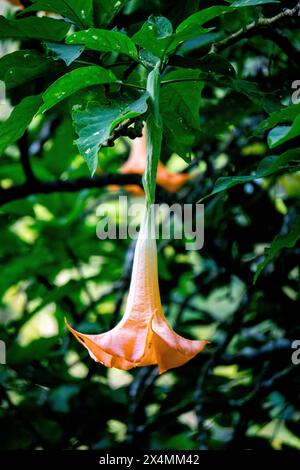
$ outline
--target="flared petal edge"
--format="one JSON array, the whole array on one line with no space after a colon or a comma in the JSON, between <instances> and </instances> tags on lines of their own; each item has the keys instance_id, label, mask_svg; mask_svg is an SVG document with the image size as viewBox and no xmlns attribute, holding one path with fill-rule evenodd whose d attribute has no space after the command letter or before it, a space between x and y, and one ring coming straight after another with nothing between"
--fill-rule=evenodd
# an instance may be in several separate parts
<instances>
[{"instance_id":1,"label":"flared petal edge","mask_svg":"<svg viewBox=\"0 0 300 470\"><path fill-rule=\"evenodd\" d=\"M139 359L135 360L130 360L130 359L110 351L107 351L96 343L95 338L102 337L111 331L97 335L89 335L81 333L76 330L69 325L65 318L65 323L70 332L74 335L77 340L88 350L89 354L93 360L107 367L112 368L117 368L123 370L128 370L139 366L156 365L152 354L148 349L149 342L146 339L145 343L145 347L143 353Z\"/></svg>"}]
</instances>

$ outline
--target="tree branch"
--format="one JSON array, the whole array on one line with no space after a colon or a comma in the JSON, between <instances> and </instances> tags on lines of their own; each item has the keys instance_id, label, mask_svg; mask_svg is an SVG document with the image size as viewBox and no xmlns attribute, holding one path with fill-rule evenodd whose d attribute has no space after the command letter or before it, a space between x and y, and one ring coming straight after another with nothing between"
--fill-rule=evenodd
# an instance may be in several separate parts
<instances>
[{"instance_id":1,"label":"tree branch","mask_svg":"<svg viewBox=\"0 0 300 470\"><path fill-rule=\"evenodd\" d=\"M273 340L259 348L255 348L249 347L242 349L238 355L230 354L224 354L220 359L220 364L226 365L235 363L241 366L252 366L255 364L267 359L273 359L280 357L286 357L287 354L292 355L292 346L291 348L292 341L285 338L281 338L283 339Z\"/></svg>"},{"instance_id":2,"label":"tree branch","mask_svg":"<svg viewBox=\"0 0 300 470\"><path fill-rule=\"evenodd\" d=\"M247 38L251 38L257 35L261 34L267 29L274 27L285 19L299 16L300 12L300 1L294 8L290 9L285 9L280 13L273 17L269 18L260 18L257 22L253 22L245 27L247 28L242 28L236 32L224 39L212 45L211 52L218 53L235 44L241 40Z\"/></svg>"},{"instance_id":3,"label":"tree branch","mask_svg":"<svg viewBox=\"0 0 300 470\"><path fill-rule=\"evenodd\" d=\"M31 166L30 158L28 150L28 133L26 130L22 137L18 140L18 145L20 152L20 157L21 163L26 181L28 183L29 183L34 180L35 180L35 176L33 170Z\"/></svg>"},{"instance_id":4,"label":"tree branch","mask_svg":"<svg viewBox=\"0 0 300 470\"><path fill-rule=\"evenodd\" d=\"M142 186L141 178L140 175L130 174L109 174L92 178L81 178L70 180L57 180L49 181L33 180L30 184L26 183L13 186L9 188L0 190L0 206L12 201L19 200L34 194L50 194L56 192L76 192L83 189L102 188L108 185L118 185L123 186L132 184Z\"/></svg>"}]
</instances>

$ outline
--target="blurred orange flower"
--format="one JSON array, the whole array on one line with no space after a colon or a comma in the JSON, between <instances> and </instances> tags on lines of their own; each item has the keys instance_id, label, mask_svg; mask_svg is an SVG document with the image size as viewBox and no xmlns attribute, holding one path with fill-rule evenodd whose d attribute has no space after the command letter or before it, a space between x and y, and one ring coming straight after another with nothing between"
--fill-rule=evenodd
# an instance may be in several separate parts
<instances>
[{"instance_id":1,"label":"blurred orange flower","mask_svg":"<svg viewBox=\"0 0 300 470\"><path fill-rule=\"evenodd\" d=\"M7 0L8 2L8 3L24 8L21 2L22 1L16 0Z\"/></svg>"},{"instance_id":2,"label":"blurred orange flower","mask_svg":"<svg viewBox=\"0 0 300 470\"><path fill-rule=\"evenodd\" d=\"M135 139L132 143L131 149L128 160L123 165L120 170L120 173L127 174L143 174L146 166L146 137L144 132L142 137ZM191 177L191 175L186 173L172 173L159 161L157 172L157 179L156 177L157 184L169 192L173 193L180 189ZM144 193L143 189L137 185L128 185L124 188L129 192L135 195L143 195ZM110 186L110 190L118 190L119 186L114 185Z\"/></svg>"},{"instance_id":3,"label":"blurred orange flower","mask_svg":"<svg viewBox=\"0 0 300 470\"><path fill-rule=\"evenodd\" d=\"M162 308L159 289L158 278L156 241L153 233L154 222L151 211L147 211L136 245L130 288L124 316L117 326L106 333L94 335L80 333L67 325L69 329L83 346L88 350L91 357L106 366L126 370L139 366L158 365L160 374L172 368L178 367L184 364L201 352L208 341L189 340L175 333L165 318Z\"/></svg>"}]
</instances>

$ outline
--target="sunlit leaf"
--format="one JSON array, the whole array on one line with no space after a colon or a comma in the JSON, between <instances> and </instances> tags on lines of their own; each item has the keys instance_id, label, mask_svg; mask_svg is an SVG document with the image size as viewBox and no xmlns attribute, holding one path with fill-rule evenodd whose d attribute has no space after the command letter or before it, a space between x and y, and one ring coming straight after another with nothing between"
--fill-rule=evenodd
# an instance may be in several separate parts
<instances>
[{"instance_id":1,"label":"sunlit leaf","mask_svg":"<svg viewBox=\"0 0 300 470\"><path fill-rule=\"evenodd\" d=\"M137 51L134 43L129 37L122 33L115 31L110 31L102 29L91 28L91 29L84 31L80 31L73 34L67 38L67 44L83 44L86 48L98 51L105 52L115 52L127 55L134 59L137 59Z\"/></svg>"},{"instance_id":2,"label":"sunlit leaf","mask_svg":"<svg viewBox=\"0 0 300 470\"><path fill-rule=\"evenodd\" d=\"M58 103L81 89L95 85L102 85L116 82L117 80L111 71L98 66L88 66L86 67L78 68L64 75L51 85L42 95L44 104L39 111L44 112L50 109Z\"/></svg>"}]
</instances>

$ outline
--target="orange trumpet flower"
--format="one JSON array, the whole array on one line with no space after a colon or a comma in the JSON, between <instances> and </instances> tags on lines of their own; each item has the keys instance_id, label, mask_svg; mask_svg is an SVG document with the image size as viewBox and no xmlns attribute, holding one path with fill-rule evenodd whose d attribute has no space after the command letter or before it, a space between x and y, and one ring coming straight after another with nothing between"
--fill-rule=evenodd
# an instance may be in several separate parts
<instances>
[{"instance_id":1,"label":"orange trumpet flower","mask_svg":"<svg viewBox=\"0 0 300 470\"><path fill-rule=\"evenodd\" d=\"M108 367L113 367L124 370L139 366L158 365L160 374L170 369L181 366L200 353L208 341L189 340L175 333L165 318L161 303L158 279L157 254L156 241L154 235L154 223L152 211L147 211L140 231L136 246L130 288L124 316L116 327L106 333L94 335L80 333L67 325L69 329L77 339L88 351L92 358Z\"/></svg>"},{"instance_id":2,"label":"orange trumpet flower","mask_svg":"<svg viewBox=\"0 0 300 470\"><path fill-rule=\"evenodd\" d=\"M128 160L123 165L120 170L120 173L127 174L143 174L146 166L146 137L144 132L142 137L135 139L132 143L131 149ZM157 184L169 192L173 193L180 189L191 177L191 175L186 173L172 173L165 167L163 163L159 162L157 170L157 179L156 177ZM143 189L137 185L128 185L124 187L129 192L135 195L143 195L144 193ZM114 185L109 188L112 190L119 190L118 186Z\"/></svg>"},{"instance_id":3,"label":"orange trumpet flower","mask_svg":"<svg viewBox=\"0 0 300 470\"><path fill-rule=\"evenodd\" d=\"M24 8L21 2L22 1L16 0L7 0L8 2L9 3L14 5L17 6Z\"/></svg>"}]
</instances>

